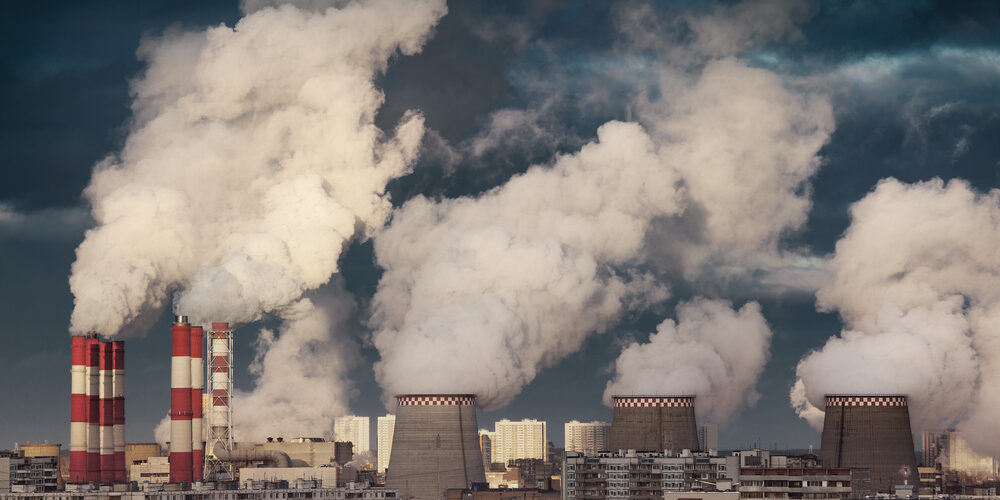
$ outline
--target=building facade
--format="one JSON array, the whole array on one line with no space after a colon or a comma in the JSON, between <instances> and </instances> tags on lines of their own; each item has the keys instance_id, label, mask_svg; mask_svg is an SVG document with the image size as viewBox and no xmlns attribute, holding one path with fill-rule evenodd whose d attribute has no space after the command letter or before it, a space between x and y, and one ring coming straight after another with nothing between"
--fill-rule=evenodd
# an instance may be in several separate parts
<instances>
[{"instance_id":1,"label":"building facade","mask_svg":"<svg viewBox=\"0 0 1000 500\"><path fill-rule=\"evenodd\" d=\"M658 452L639 452L628 450L613 452L600 452L595 457L567 451L562 473L562 500L618 498L663 498L667 492L693 491L733 491L733 482L739 475L738 459L734 457L711 457L703 453L684 453L677 455Z\"/></svg>"},{"instance_id":2,"label":"building facade","mask_svg":"<svg viewBox=\"0 0 1000 500\"><path fill-rule=\"evenodd\" d=\"M0 491L27 492L51 492L56 491L60 488L59 475L59 456L26 456L22 450L11 452L0 452Z\"/></svg>"},{"instance_id":3,"label":"building facade","mask_svg":"<svg viewBox=\"0 0 1000 500\"><path fill-rule=\"evenodd\" d=\"M574 420L564 424L565 442L565 451L570 452L576 452L589 455L593 455L601 451L610 451L608 446L611 426L609 423L600 421L584 422Z\"/></svg>"},{"instance_id":4,"label":"building facade","mask_svg":"<svg viewBox=\"0 0 1000 500\"><path fill-rule=\"evenodd\" d=\"M480 448L482 454L485 471L490 471L493 460L492 461L493 453L493 442L495 438L495 432L484 429L479 429L478 432Z\"/></svg>"},{"instance_id":5,"label":"building facade","mask_svg":"<svg viewBox=\"0 0 1000 500\"><path fill-rule=\"evenodd\" d=\"M334 426L336 441L348 441L353 443L353 450L356 455L370 451L370 424L369 417L365 416L355 416L351 415L336 418Z\"/></svg>"},{"instance_id":6,"label":"building facade","mask_svg":"<svg viewBox=\"0 0 1000 500\"><path fill-rule=\"evenodd\" d=\"M510 460L529 458L547 460L547 449L546 422L533 419L526 419L516 422L504 419L495 423L494 438L492 442L492 461L507 464Z\"/></svg>"},{"instance_id":7,"label":"building facade","mask_svg":"<svg viewBox=\"0 0 1000 500\"><path fill-rule=\"evenodd\" d=\"M395 415L388 414L377 418L377 471L384 474L389 464L389 459L391 455L391 448L395 423Z\"/></svg>"},{"instance_id":8,"label":"building facade","mask_svg":"<svg viewBox=\"0 0 1000 500\"><path fill-rule=\"evenodd\" d=\"M829 499L852 498L852 478L850 469L804 468L741 468L739 478L739 497L750 499L766 498L789 499Z\"/></svg>"}]
</instances>

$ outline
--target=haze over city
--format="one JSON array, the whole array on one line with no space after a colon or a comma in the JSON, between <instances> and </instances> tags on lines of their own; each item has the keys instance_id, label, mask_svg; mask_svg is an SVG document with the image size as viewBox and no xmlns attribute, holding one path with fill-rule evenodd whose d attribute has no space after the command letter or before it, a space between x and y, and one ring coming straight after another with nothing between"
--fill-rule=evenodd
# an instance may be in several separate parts
<instances>
[{"instance_id":1,"label":"haze over city","mask_svg":"<svg viewBox=\"0 0 1000 500\"><path fill-rule=\"evenodd\" d=\"M5 3L2 12L0 158L0 299L5 347L0 350L0 443L69 443L71 334L126 341L126 441L167 441L171 403L171 325L180 314L198 326L227 321L233 328L233 429L242 441L311 436L334 439L334 420L350 414L377 417L396 410L396 394L474 394L480 428L505 418L545 420L555 447L563 447L562 425L570 420L611 422L615 396L694 396L693 415L718 426L719 448L819 448L827 394L906 395L912 432L958 429L977 453L1000 455L1000 350L1000 189L1000 7L991 2L814 2L798 0L723 2L334 2L238 2Z\"/></svg>"}]
</instances>

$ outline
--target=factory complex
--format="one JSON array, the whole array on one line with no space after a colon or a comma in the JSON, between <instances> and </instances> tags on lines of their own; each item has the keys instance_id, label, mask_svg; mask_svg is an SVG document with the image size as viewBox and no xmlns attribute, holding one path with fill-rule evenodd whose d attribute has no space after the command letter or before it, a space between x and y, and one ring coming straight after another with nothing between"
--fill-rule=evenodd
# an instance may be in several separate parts
<instances>
[{"instance_id":1,"label":"factory complex","mask_svg":"<svg viewBox=\"0 0 1000 500\"><path fill-rule=\"evenodd\" d=\"M158 443L125 443L124 342L103 342L95 336L72 336L72 382L69 453L64 456L60 445L28 444L0 454L0 500L19 498L84 499L349 499L546 499L577 500L657 498L734 500L746 498L821 499L933 496L950 491L941 458L963 443L954 432L936 438L931 458L925 432L924 467L918 467L906 394L828 394L820 452L759 450L719 451L716 425L696 422L697 397L683 394L614 395L611 422L567 422L565 449L555 449L546 437L546 422L500 420L493 431L479 428L476 394L398 394L394 413L377 419L377 450L369 450L369 417L346 416L336 419L334 439L294 436L269 438L262 443L234 442L232 395L232 331L228 323L212 322L209 328L189 324L186 317L178 316L172 327L170 438L166 451ZM979 488L962 489L966 494L996 494L996 462L979 462Z\"/></svg>"}]
</instances>

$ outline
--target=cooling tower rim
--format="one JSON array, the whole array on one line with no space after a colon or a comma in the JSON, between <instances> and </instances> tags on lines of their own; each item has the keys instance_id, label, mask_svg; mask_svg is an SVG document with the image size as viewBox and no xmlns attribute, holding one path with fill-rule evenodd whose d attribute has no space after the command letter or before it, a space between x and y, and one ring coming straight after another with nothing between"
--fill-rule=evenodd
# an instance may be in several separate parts
<instances>
[{"instance_id":1,"label":"cooling tower rim","mask_svg":"<svg viewBox=\"0 0 1000 500\"><path fill-rule=\"evenodd\" d=\"M424 397L440 397L445 396L450 397L454 397L477 398L477 395L473 394L463 393L407 393L403 394L398 394L394 395L394 398L401 398Z\"/></svg>"},{"instance_id":2,"label":"cooling tower rim","mask_svg":"<svg viewBox=\"0 0 1000 500\"><path fill-rule=\"evenodd\" d=\"M827 398L834 397L899 397L908 398L908 394L900 393L830 393L823 396Z\"/></svg>"},{"instance_id":3,"label":"cooling tower rim","mask_svg":"<svg viewBox=\"0 0 1000 500\"><path fill-rule=\"evenodd\" d=\"M694 399L697 397L694 395L684 395L662 394L629 394L627 395L613 395L612 397L613 399L634 398L663 398Z\"/></svg>"}]
</instances>

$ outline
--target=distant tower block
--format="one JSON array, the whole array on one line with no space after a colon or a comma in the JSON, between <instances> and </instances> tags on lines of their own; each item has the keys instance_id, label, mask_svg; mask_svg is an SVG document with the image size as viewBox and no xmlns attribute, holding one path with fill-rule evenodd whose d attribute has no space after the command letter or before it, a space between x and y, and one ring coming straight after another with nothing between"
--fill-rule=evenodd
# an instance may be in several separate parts
<instances>
[{"instance_id":1,"label":"distant tower block","mask_svg":"<svg viewBox=\"0 0 1000 500\"><path fill-rule=\"evenodd\" d=\"M473 483L486 483L482 456L479 447L475 400L475 395L399 395L386 483L388 488L396 489L401 498L410 497L425 500L441 499L443 489L468 488Z\"/></svg>"},{"instance_id":2,"label":"distant tower block","mask_svg":"<svg viewBox=\"0 0 1000 500\"><path fill-rule=\"evenodd\" d=\"M648 451L657 451L670 450L678 453L684 449L699 450L698 436L694 410L694 396L614 396L613 418L609 443L611 450L629 449Z\"/></svg>"},{"instance_id":3,"label":"distant tower block","mask_svg":"<svg viewBox=\"0 0 1000 500\"><path fill-rule=\"evenodd\" d=\"M906 395L827 395L821 454L824 467L849 468L869 468L871 472L871 489L880 492L892 492L894 486L904 484L904 468L908 468L910 485L919 485Z\"/></svg>"}]
</instances>

